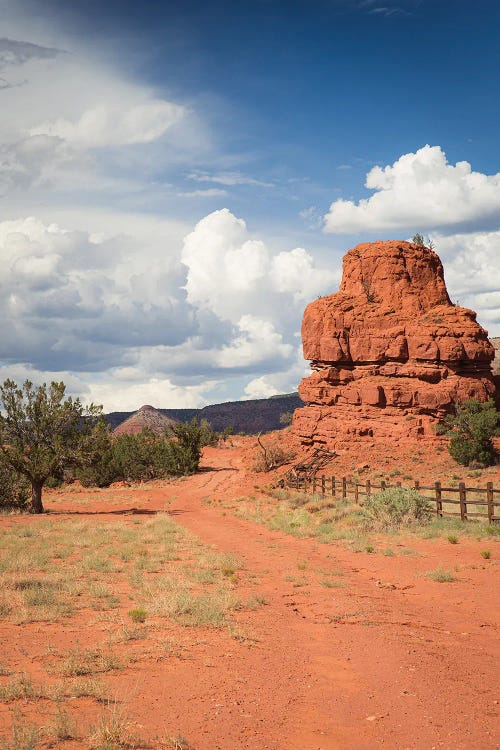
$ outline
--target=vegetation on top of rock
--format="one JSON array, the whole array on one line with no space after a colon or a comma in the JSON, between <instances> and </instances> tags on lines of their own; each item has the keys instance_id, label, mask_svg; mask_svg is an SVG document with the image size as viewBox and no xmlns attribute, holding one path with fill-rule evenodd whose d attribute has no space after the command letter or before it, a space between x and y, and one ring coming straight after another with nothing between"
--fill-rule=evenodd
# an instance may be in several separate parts
<instances>
[{"instance_id":1,"label":"vegetation on top of rock","mask_svg":"<svg viewBox=\"0 0 500 750\"><path fill-rule=\"evenodd\" d=\"M487 466L493 464L495 460L495 452L492 438L500 432L500 415L491 399L485 402L481 402L476 399L471 399L456 405L454 414L447 415L437 431L450 437L449 450L452 457L460 464L467 466Z\"/></svg>"},{"instance_id":2,"label":"vegetation on top of rock","mask_svg":"<svg viewBox=\"0 0 500 750\"><path fill-rule=\"evenodd\" d=\"M434 249L433 243L428 236L427 239L421 234L417 232L411 239L411 242L414 244L427 247L430 249Z\"/></svg>"}]
</instances>

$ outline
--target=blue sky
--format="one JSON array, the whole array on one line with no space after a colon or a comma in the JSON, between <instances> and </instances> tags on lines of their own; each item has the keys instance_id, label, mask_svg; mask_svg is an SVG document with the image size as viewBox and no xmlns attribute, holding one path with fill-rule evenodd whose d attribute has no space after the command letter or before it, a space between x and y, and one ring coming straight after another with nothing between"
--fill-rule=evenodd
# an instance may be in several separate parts
<instances>
[{"instance_id":1,"label":"blue sky","mask_svg":"<svg viewBox=\"0 0 500 750\"><path fill-rule=\"evenodd\" d=\"M306 369L300 350L300 320L306 302L337 289L343 253L359 241L411 237L417 230L431 237L442 259L451 297L477 310L479 321L494 335L500 335L500 177L498 75L500 6L495 2L428 0L257 0L249 2L94 2L0 0L3 22L0 38L0 197L1 314L10 323L0 340L0 375L37 380L64 379L74 393L103 403L106 409L133 409L148 401L158 406L187 406L294 390Z\"/></svg>"}]
</instances>

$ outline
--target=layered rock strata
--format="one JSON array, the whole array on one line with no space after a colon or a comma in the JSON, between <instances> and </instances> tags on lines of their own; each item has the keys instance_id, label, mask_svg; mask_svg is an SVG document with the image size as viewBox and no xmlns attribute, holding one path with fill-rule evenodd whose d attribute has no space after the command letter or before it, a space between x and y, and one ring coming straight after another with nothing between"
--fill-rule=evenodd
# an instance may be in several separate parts
<instances>
[{"instance_id":1,"label":"layered rock strata","mask_svg":"<svg viewBox=\"0 0 500 750\"><path fill-rule=\"evenodd\" d=\"M352 440L369 439L394 440L401 438L435 437L435 424L457 403L473 397L483 401L493 396L495 389L491 367L494 351L485 331L477 322L473 311L452 304L447 293L442 264L436 253L426 247L400 241L361 244L346 253L343 263L343 276L339 292L312 302L305 310L302 328L304 357L310 361L313 373L300 383L299 394L307 406L294 412L293 430L304 444L325 444L331 448L349 444Z\"/></svg>"}]
</instances>

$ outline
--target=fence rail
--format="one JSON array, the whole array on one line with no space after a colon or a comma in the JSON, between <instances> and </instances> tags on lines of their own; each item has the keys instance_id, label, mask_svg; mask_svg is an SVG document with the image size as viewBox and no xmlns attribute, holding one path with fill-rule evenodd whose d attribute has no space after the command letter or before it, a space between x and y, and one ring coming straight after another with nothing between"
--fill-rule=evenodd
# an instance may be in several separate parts
<instances>
[{"instance_id":1,"label":"fence rail","mask_svg":"<svg viewBox=\"0 0 500 750\"><path fill-rule=\"evenodd\" d=\"M460 482L458 487L445 487L438 480L431 485L425 486L416 481L411 487L417 490L424 497L435 506L437 516L459 516L463 522L471 518L485 518L491 523L500 521L500 489L494 488L492 482L488 482L486 487L466 487L465 482ZM303 478L295 477L288 480L287 485L291 488L344 500L353 496L355 503L361 504L361 498L371 495L373 491L382 490L392 487L403 487L401 482L392 485L382 480L379 485L368 480L364 483L349 481L345 476L339 479L334 476L316 476L309 478ZM450 510L447 506L458 506L457 511Z\"/></svg>"}]
</instances>

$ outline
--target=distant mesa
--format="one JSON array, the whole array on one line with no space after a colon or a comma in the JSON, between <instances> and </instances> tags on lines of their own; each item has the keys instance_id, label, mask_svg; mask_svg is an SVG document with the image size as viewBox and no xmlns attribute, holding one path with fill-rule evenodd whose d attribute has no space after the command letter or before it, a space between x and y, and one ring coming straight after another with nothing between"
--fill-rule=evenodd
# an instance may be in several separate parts
<instances>
[{"instance_id":1,"label":"distant mesa","mask_svg":"<svg viewBox=\"0 0 500 750\"><path fill-rule=\"evenodd\" d=\"M159 409L146 405L134 413L126 412L113 412L105 416L112 429L117 428L130 418L151 410L177 422L187 422L195 417L199 419L206 419L214 431L222 432L226 427L231 427L235 433L255 434L285 428L285 424L281 422L281 415L304 405L297 393L272 396L266 399L247 400L208 405L199 409L187 408Z\"/></svg>"},{"instance_id":2,"label":"distant mesa","mask_svg":"<svg viewBox=\"0 0 500 750\"><path fill-rule=\"evenodd\" d=\"M344 255L342 281L338 293L315 300L305 310L302 328L304 357L311 361L312 374L301 381L299 393L306 406L295 411L292 429L304 444L323 444L329 447L347 447L354 440L377 439L392 441L402 438L430 438L435 436L435 424L458 402L473 398L484 401L496 394L491 364L495 353L485 330L477 323L474 311L452 305L445 285L443 267L437 253L423 246L401 241L379 242L360 244Z\"/></svg>"},{"instance_id":3,"label":"distant mesa","mask_svg":"<svg viewBox=\"0 0 500 750\"><path fill-rule=\"evenodd\" d=\"M114 431L114 435L129 434L137 434L146 428L158 433L162 433L172 425L176 423L176 420L166 416L157 409L149 405L145 405L118 425Z\"/></svg>"}]
</instances>

